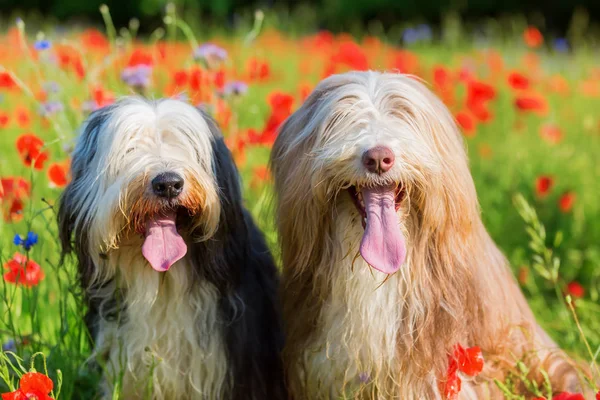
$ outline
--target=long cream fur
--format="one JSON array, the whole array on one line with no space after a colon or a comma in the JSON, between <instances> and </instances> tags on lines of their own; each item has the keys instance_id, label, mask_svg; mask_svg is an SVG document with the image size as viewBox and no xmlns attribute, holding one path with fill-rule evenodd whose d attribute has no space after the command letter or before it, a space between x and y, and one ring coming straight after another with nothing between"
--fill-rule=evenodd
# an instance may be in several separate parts
<instances>
[{"instance_id":1,"label":"long cream fur","mask_svg":"<svg viewBox=\"0 0 600 400\"><path fill-rule=\"evenodd\" d=\"M125 399L141 399L152 393L151 399L220 399L230 386L222 323L218 316L218 290L206 280L194 285L190 252L164 273L155 272L143 257L141 249L145 220L165 207L151 193L150 182L155 175L165 170L174 171L185 177L186 184L178 202L187 209L192 220L190 228L202 227L203 237L184 237L188 242L208 240L217 229L221 209L213 167L212 141L214 137L202 115L190 105L172 100L152 102L136 98L123 99L110 109L97 127L88 127L91 144L79 143L77 158L89 161L82 180L72 183L67 202L71 208L67 211L76 226L87 226L87 252L94 266L85 287L89 301L99 303L98 337L93 357L98 356L104 365L104 396L109 399L116 390ZM117 314L117 318L109 319L103 316Z\"/></svg>"},{"instance_id":2,"label":"long cream fur","mask_svg":"<svg viewBox=\"0 0 600 400\"><path fill-rule=\"evenodd\" d=\"M578 376L568 359L537 324L504 258L482 225L474 184L469 170L464 145L453 118L441 101L417 80L407 75L371 72L354 72L329 77L320 83L299 110L284 123L273 149L271 160L277 198L277 220L283 256L282 293L287 336L285 358L291 392L295 399L375 398L380 399L439 399L452 346L481 346L486 362L484 371L477 379L463 382L462 399L503 398L491 379L501 378L521 359L536 371L543 368L550 372L555 390L573 390L578 387ZM407 196L398 212L398 221L407 238L408 258L398 273L387 276L369 267L357 252L363 232L359 215L345 190L351 185L370 186L383 184L402 185ZM382 175L367 174L361 163L362 152L378 144L392 148L396 160L393 169Z\"/></svg>"}]
</instances>

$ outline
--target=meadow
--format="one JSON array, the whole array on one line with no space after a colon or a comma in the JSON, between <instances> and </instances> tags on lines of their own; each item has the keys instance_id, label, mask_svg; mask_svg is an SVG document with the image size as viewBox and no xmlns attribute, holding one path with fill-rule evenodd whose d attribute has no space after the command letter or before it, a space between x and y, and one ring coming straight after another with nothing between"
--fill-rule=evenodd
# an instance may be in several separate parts
<instances>
[{"instance_id":1,"label":"meadow","mask_svg":"<svg viewBox=\"0 0 600 400\"><path fill-rule=\"evenodd\" d=\"M564 349L597 370L600 347L600 204L598 200L600 173L600 72L597 47L578 24L567 39L548 37L518 18L502 24L489 21L477 35L462 27L457 19L449 18L438 32L423 24L386 32L376 27L353 34L334 34L324 31L301 35L293 28L285 29L285 18L259 14L233 31L190 28L168 8L164 27L138 38L139 23L133 20L127 28L115 29L106 10L102 10L107 29L59 29L49 25L42 33L18 20L0 33L0 259L3 277L0 281L0 393L17 391L20 377L32 368L49 376L53 382L52 399L92 399L99 372L86 367L91 345L82 320L84 312L73 259L61 260L55 216L58 197L69 179L69 155L81 123L90 112L112 102L121 95L135 93L154 98L174 96L210 111L220 125L241 172L245 199L277 255L277 240L272 219L268 155L279 125L297 108L319 80L331 74L351 70L377 69L412 74L428 83L452 111L464 135L486 227L510 261L519 282L540 323ZM524 369L499 384L505 388L506 398L513 398L511 388L528 377ZM552 398L551 387L531 387L532 396Z\"/></svg>"}]
</instances>

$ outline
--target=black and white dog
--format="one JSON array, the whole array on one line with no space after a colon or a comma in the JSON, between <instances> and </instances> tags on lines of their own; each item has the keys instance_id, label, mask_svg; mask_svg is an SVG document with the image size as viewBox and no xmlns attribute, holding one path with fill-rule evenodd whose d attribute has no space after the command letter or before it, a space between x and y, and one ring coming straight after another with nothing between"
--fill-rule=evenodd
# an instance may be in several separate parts
<instances>
[{"instance_id":1,"label":"black and white dog","mask_svg":"<svg viewBox=\"0 0 600 400\"><path fill-rule=\"evenodd\" d=\"M86 321L95 342L95 355L105 362L104 389L107 397L118 383L124 400L145 397L150 389L154 399L281 399L286 397L280 360L283 337L277 301L277 271L263 237L242 204L237 169L218 129L211 119L189 104L171 99L152 101L131 97L94 112L85 123L72 157L71 181L61 198L58 219L64 254L75 253L89 311Z\"/></svg>"}]
</instances>

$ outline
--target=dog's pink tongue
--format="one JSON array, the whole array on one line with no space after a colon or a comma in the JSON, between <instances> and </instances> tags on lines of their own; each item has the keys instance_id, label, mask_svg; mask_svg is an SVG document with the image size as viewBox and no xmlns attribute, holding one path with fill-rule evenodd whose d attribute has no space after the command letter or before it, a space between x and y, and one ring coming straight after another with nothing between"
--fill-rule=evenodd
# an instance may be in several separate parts
<instances>
[{"instance_id":1,"label":"dog's pink tongue","mask_svg":"<svg viewBox=\"0 0 600 400\"><path fill-rule=\"evenodd\" d=\"M401 231L395 207L395 189L391 187L378 187L370 189L362 189L362 195L367 216L366 228L360 246L360 253L364 260L377 270L389 274L396 272L404 262L406 257L406 248L405 239Z\"/></svg>"},{"instance_id":2,"label":"dog's pink tongue","mask_svg":"<svg viewBox=\"0 0 600 400\"><path fill-rule=\"evenodd\" d=\"M156 271L163 272L168 270L172 265L186 254L187 250L187 246L182 238L177 231L175 221L176 217L176 213L168 213L149 220L146 223L145 240L142 247L142 254Z\"/></svg>"}]
</instances>

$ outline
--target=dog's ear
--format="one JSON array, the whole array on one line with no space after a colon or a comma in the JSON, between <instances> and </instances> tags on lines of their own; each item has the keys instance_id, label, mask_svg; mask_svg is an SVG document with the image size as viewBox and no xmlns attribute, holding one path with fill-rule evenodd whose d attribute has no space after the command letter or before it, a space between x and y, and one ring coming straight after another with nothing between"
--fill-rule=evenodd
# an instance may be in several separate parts
<instances>
[{"instance_id":1,"label":"dog's ear","mask_svg":"<svg viewBox=\"0 0 600 400\"><path fill-rule=\"evenodd\" d=\"M77 244L77 238L75 243L72 242L72 237L75 230L75 210L80 210L80 203L86 199L80 197L85 188L84 180L90 164L95 157L98 144L98 139L101 129L108 117L111 107L109 106L93 112L83 126L71 158L70 174L71 180L63 192L59 199L59 209L57 214L59 230L59 236L62 247L62 253L63 257L72 251ZM77 233L81 234L81 228L79 228Z\"/></svg>"},{"instance_id":2,"label":"dog's ear","mask_svg":"<svg viewBox=\"0 0 600 400\"><path fill-rule=\"evenodd\" d=\"M87 212L84 206L89 195L88 173L97 151L98 139L102 132L102 128L105 124L113 108L111 105L93 112L83 125L71 158L72 158L70 170L71 180L59 198L59 205L57 216L59 239L62 247L61 258L63 262L66 255L74 251L77 255L81 275L83 279L91 274L92 262L88 252L88 228L87 224L88 218L84 218L81 214Z\"/></svg>"},{"instance_id":3,"label":"dog's ear","mask_svg":"<svg viewBox=\"0 0 600 400\"><path fill-rule=\"evenodd\" d=\"M248 249L248 226L242 200L240 178L231 153L226 146L221 133L216 124L208 115L202 113L211 133L213 173L220 203L220 211L217 231L212 238L194 244L190 249L197 266L194 270L201 277L210 281L224 293L237 285L240 279L240 266L245 263Z\"/></svg>"},{"instance_id":4,"label":"dog's ear","mask_svg":"<svg viewBox=\"0 0 600 400\"><path fill-rule=\"evenodd\" d=\"M203 114L206 122L213 136L212 148L214 174L218 188L221 207L221 211L219 225L219 229L223 228L229 231L234 232L246 231L243 214L243 204L241 192L241 183L239 173L232 156L224 141L223 137L216 123L211 117Z\"/></svg>"}]
</instances>

